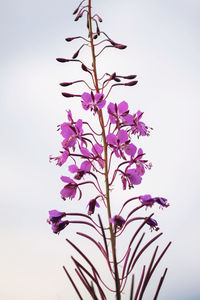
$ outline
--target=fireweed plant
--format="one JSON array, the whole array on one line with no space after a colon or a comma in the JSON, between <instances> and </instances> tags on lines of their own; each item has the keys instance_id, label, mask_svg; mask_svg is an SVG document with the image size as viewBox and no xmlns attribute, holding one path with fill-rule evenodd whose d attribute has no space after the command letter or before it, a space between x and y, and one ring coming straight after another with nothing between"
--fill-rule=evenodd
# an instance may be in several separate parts
<instances>
[{"instance_id":1,"label":"fireweed plant","mask_svg":"<svg viewBox=\"0 0 200 300\"><path fill-rule=\"evenodd\" d=\"M92 229L90 235L83 232L76 233L94 245L104 258L107 266L106 273L110 273L114 286L109 286L89 256L70 240L66 240L85 262L84 265L72 256L72 260L75 266L75 272L92 299L110 299L111 295L115 295L118 300L124 295L126 299L143 299L144 293L158 264L169 247L170 242L158 256L158 247L157 245L147 266L145 264L135 281L135 265L143 254L162 234L157 232L159 230L157 221L152 217L154 213L146 214L146 210L142 210L145 215L139 216L135 213L144 208L151 208L155 205L165 208L169 205L165 198L148 194L134 196L127 200L111 199L111 192L115 181L120 179L122 190L131 189L140 184L145 173L151 166L142 149L136 147L137 138L148 136L151 129L142 120L144 113L138 110L134 113L129 111L128 103L124 101L119 103L109 102L109 95L112 89L117 86L131 87L137 85L136 75L120 75L116 73L106 73L100 78L97 72L97 59L106 48L114 48L122 51L126 46L111 39L106 33L101 31L99 25L103 19L97 14L92 14L91 5L91 0L84 0L73 13L76 21L86 16L87 37L80 36L68 37L65 41L70 42L77 39L83 42L71 59L65 58L56 58L59 63L78 63L83 72L88 75L88 81L82 79L71 82L63 82L59 84L64 88L78 83L84 84L86 89L79 94L65 92L61 94L67 98L78 98L83 110L87 111L90 119L94 118L96 127L94 128L91 123L81 119L75 120L71 111L67 110L67 121L58 126L62 137L62 149L59 156L55 157L50 156L50 161L55 160L58 167L68 163L68 170L72 176L62 176L63 187L60 193L63 200L82 199L87 204L87 211L81 211L72 213L53 210L49 211L49 217L48 221L51 225L54 233L58 234L68 226L80 223L80 227L87 226ZM91 64L77 58L84 47L90 50ZM80 290L65 267L63 267L79 299L83 299ZM133 233L126 246L117 242L126 230ZM81 193L84 185L95 191L95 196L91 199ZM161 287L167 271L167 267L159 282L153 299L157 299ZM149 240L144 243L145 229L156 232ZM122 202L120 211L114 213L116 200ZM99 206L106 211L105 215L98 214ZM128 281L130 283L128 292L123 294ZM118 256L120 245L123 253L122 257ZM92 235L93 232L98 234L99 239ZM125 208L129 207L129 213L125 213Z\"/></svg>"}]
</instances>

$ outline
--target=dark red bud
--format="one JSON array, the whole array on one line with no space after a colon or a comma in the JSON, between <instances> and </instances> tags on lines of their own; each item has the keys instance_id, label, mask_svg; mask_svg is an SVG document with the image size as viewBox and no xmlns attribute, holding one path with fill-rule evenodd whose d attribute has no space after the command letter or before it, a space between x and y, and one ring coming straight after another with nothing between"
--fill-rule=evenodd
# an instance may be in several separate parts
<instances>
[{"instance_id":1,"label":"dark red bud","mask_svg":"<svg viewBox=\"0 0 200 300\"><path fill-rule=\"evenodd\" d=\"M81 18L82 17L84 10L83 12L78 14L74 20L74 21L78 21L80 17Z\"/></svg>"},{"instance_id":2,"label":"dark red bud","mask_svg":"<svg viewBox=\"0 0 200 300\"><path fill-rule=\"evenodd\" d=\"M130 81L130 82L123 84L126 86L132 86L136 85L138 81Z\"/></svg>"},{"instance_id":3,"label":"dark red bud","mask_svg":"<svg viewBox=\"0 0 200 300\"><path fill-rule=\"evenodd\" d=\"M75 37L69 37L64 39L68 42L69 42L77 38Z\"/></svg>"},{"instance_id":4,"label":"dark red bud","mask_svg":"<svg viewBox=\"0 0 200 300\"><path fill-rule=\"evenodd\" d=\"M120 49L124 49L128 46L121 44L119 44L110 39L109 38L110 43L116 48Z\"/></svg>"},{"instance_id":5,"label":"dark red bud","mask_svg":"<svg viewBox=\"0 0 200 300\"><path fill-rule=\"evenodd\" d=\"M101 22L103 21L101 17L99 15L98 17L98 21Z\"/></svg>"},{"instance_id":6,"label":"dark red bud","mask_svg":"<svg viewBox=\"0 0 200 300\"><path fill-rule=\"evenodd\" d=\"M72 97L76 97L75 96L74 94L66 93L62 93L63 96L68 98Z\"/></svg>"},{"instance_id":7,"label":"dark red bud","mask_svg":"<svg viewBox=\"0 0 200 300\"><path fill-rule=\"evenodd\" d=\"M124 79L131 79L129 80L134 79L138 76L136 75L129 75L127 76L123 76Z\"/></svg>"},{"instance_id":8,"label":"dark red bud","mask_svg":"<svg viewBox=\"0 0 200 300\"><path fill-rule=\"evenodd\" d=\"M73 15L74 15L78 12L79 6L78 8L74 10Z\"/></svg>"},{"instance_id":9,"label":"dark red bud","mask_svg":"<svg viewBox=\"0 0 200 300\"><path fill-rule=\"evenodd\" d=\"M76 51L72 57L73 59L77 58L78 55L80 50L79 50L77 51Z\"/></svg>"},{"instance_id":10,"label":"dark red bud","mask_svg":"<svg viewBox=\"0 0 200 300\"><path fill-rule=\"evenodd\" d=\"M119 44L115 43L114 47L119 49L123 49L122 50L126 48L128 46L121 44Z\"/></svg>"},{"instance_id":11,"label":"dark red bud","mask_svg":"<svg viewBox=\"0 0 200 300\"><path fill-rule=\"evenodd\" d=\"M113 80L116 76L116 72L115 71L112 75L111 73L109 80Z\"/></svg>"},{"instance_id":12,"label":"dark red bud","mask_svg":"<svg viewBox=\"0 0 200 300\"><path fill-rule=\"evenodd\" d=\"M57 61L63 63L71 61L69 59L61 58L56 58Z\"/></svg>"},{"instance_id":13,"label":"dark red bud","mask_svg":"<svg viewBox=\"0 0 200 300\"><path fill-rule=\"evenodd\" d=\"M81 68L86 72L88 72L88 68L82 63Z\"/></svg>"},{"instance_id":14,"label":"dark red bud","mask_svg":"<svg viewBox=\"0 0 200 300\"><path fill-rule=\"evenodd\" d=\"M97 39L98 35L99 34L95 34L93 37L93 39Z\"/></svg>"},{"instance_id":15,"label":"dark red bud","mask_svg":"<svg viewBox=\"0 0 200 300\"><path fill-rule=\"evenodd\" d=\"M114 81L119 82L121 81L118 77L114 77Z\"/></svg>"},{"instance_id":16,"label":"dark red bud","mask_svg":"<svg viewBox=\"0 0 200 300\"><path fill-rule=\"evenodd\" d=\"M100 30L98 26L98 24L96 28L97 30L97 34L99 37L100 33Z\"/></svg>"},{"instance_id":17,"label":"dark red bud","mask_svg":"<svg viewBox=\"0 0 200 300\"><path fill-rule=\"evenodd\" d=\"M64 82L59 84L64 87L67 86L74 84L71 82Z\"/></svg>"}]
</instances>

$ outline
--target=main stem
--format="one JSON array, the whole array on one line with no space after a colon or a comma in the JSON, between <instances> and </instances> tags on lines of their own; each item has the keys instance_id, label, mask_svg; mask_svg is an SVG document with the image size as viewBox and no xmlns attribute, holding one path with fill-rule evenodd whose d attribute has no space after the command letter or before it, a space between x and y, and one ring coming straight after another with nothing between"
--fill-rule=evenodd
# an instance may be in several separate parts
<instances>
[{"instance_id":1,"label":"main stem","mask_svg":"<svg viewBox=\"0 0 200 300\"><path fill-rule=\"evenodd\" d=\"M113 260L114 266L115 279L116 291L116 299L119 300L121 299L120 287L120 283L116 255L116 247L115 238L112 225L110 221L111 215L110 197L109 188L108 167L108 148L106 140L105 128L102 110L98 111L99 120L102 130L102 136L104 148L104 164L105 178L106 196L107 210L109 227L111 243ZM96 62L95 51L93 40L92 24L91 15L91 0L88 0L88 17L89 33L90 41L92 56L92 63L94 80L96 93L99 93L99 90L97 74Z\"/></svg>"}]
</instances>

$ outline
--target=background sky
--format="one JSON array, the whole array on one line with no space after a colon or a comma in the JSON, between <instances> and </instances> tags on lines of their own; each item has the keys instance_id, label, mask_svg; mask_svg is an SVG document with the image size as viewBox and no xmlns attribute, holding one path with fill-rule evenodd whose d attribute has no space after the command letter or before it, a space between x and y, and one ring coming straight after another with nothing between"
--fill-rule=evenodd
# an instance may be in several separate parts
<instances>
[{"instance_id":1,"label":"background sky","mask_svg":"<svg viewBox=\"0 0 200 300\"><path fill-rule=\"evenodd\" d=\"M72 12L80 1L48 0L9 0L0 2L1 37L0 58L1 62L0 79L1 86L0 99L1 145L0 149L1 169L0 179L1 185L1 212L0 299L5 300L54 300L77 299L62 269L63 264L71 268L69 261L70 248L65 241L66 236L79 242L74 231L68 228L59 236L53 235L46 221L50 209L73 211L79 208L84 209L87 204L60 200L59 192L62 186L59 177L66 174L64 168L59 168L48 162L49 154L57 154L60 149L60 138L55 126L66 120L66 109L71 108L77 119L82 113L81 106L76 103L71 103L61 96L61 89L57 83L80 78L81 74L73 65L57 64L55 57L71 57L79 45L78 41L68 45L64 40L64 37L85 34L84 22L73 23ZM200 42L199 38L200 8L199 0L150 0L100 1L95 0L92 5L103 18L102 29L114 40L129 46L125 51L106 50L99 61L99 74L103 71L138 75L139 84L132 88L117 88L109 97L112 102L128 101L133 111L143 110L145 123L154 128L150 137L139 140L153 166L152 170L145 176L142 184L133 191L138 195L147 193L165 197L170 201L170 207L165 210L155 210L155 216L164 235L159 243L162 250L169 240L173 243L154 278L155 283L167 265L169 270L160 295L160 300L200 300L199 280L200 276L199 207L199 120L199 94ZM122 194L118 194L117 201L121 200ZM83 86L79 86L81 94ZM151 297L150 290L147 299Z\"/></svg>"}]
</instances>

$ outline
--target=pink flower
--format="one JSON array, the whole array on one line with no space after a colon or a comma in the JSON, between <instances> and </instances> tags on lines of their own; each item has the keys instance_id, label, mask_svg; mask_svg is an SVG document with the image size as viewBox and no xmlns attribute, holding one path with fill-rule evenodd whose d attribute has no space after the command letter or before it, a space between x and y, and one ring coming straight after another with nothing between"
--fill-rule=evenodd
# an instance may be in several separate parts
<instances>
[{"instance_id":1,"label":"pink flower","mask_svg":"<svg viewBox=\"0 0 200 300\"><path fill-rule=\"evenodd\" d=\"M69 171L72 173L76 173L75 177L74 178L78 180L80 180L85 174L90 172L91 168L91 163L88 161L83 161L79 169L76 164L69 166Z\"/></svg>"},{"instance_id":2,"label":"pink flower","mask_svg":"<svg viewBox=\"0 0 200 300\"><path fill-rule=\"evenodd\" d=\"M136 169L127 169L123 175L121 177L122 182L123 186L123 190L125 190L127 186L127 182L128 184L129 189L135 185L139 185L141 183L142 179L142 178L138 173Z\"/></svg>"},{"instance_id":3,"label":"pink flower","mask_svg":"<svg viewBox=\"0 0 200 300\"><path fill-rule=\"evenodd\" d=\"M80 119L75 123L75 125L70 124L72 123L65 123L61 124L61 134L64 138L62 145L64 149L67 149L71 147L74 149L76 144L77 140L78 139L82 141L82 136L83 132L82 125L82 120Z\"/></svg>"},{"instance_id":4,"label":"pink flower","mask_svg":"<svg viewBox=\"0 0 200 300\"><path fill-rule=\"evenodd\" d=\"M119 105L113 103L109 103L107 109L109 116L110 121L112 124L116 124L119 125L121 120L123 122L125 117L126 117L129 112L128 107L128 103L125 101L122 102L118 104Z\"/></svg>"},{"instance_id":5,"label":"pink flower","mask_svg":"<svg viewBox=\"0 0 200 300\"><path fill-rule=\"evenodd\" d=\"M110 222L112 223L117 227L122 228L125 222L125 219L122 217L118 215L116 215L112 218L110 218Z\"/></svg>"},{"instance_id":6,"label":"pink flower","mask_svg":"<svg viewBox=\"0 0 200 300\"><path fill-rule=\"evenodd\" d=\"M52 160L56 160L57 162L56 164L60 166L62 166L67 160L69 156L69 151L67 150L63 151L65 152L61 152L61 155L57 157L53 157L51 156L49 157L50 161Z\"/></svg>"},{"instance_id":7,"label":"pink flower","mask_svg":"<svg viewBox=\"0 0 200 300\"><path fill-rule=\"evenodd\" d=\"M51 225L52 223L52 229L54 233L58 233L66 227L69 223L69 221L65 220L67 221L62 221L61 219L66 216L66 213L64 212L60 212L56 210L52 210L50 211L49 212L49 219L47 220Z\"/></svg>"},{"instance_id":8,"label":"pink flower","mask_svg":"<svg viewBox=\"0 0 200 300\"><path fill-rule=\"evenodd\" d=\"M131 156L134 156L136 151L136 146L135 146L132 144L130 144L130 139L129 141L128 133L124 130L119 130L116 136L114 133L109 133L106 138L109 145L113 150L116 156L117 157L121 158L126 159L124 152L125 150L125 153Z\"/></svg>"},{"instance_id":9,"label":"pink flower","mask_svg":"<svg viewBox=\"0 0 200 300\"><path fill-rule=\"evenodd\" d=\"M73 199L76 195L77 190L78 186L78 185L75 181L68 177L64 176L62 176L61 179L63 182L68 183L68 184L64 186L64 187L61 191L60 193L63 199L66 200L66 198Z\"/></svg>"},{"instance_id":10,"label":"pink flower","mask_svg":"<svg viewBox=\"0 0 200 300\"><path fill-rule=\"evenodd\" d=\"M96 112L104 107L106 102L104 99L104 94L100 94L98 93L94 95L91 91L91 94L84 92L81 97L82 99L82 107L86 110L91 109L89 110L94 111L95 114Z\"/></svg>"},{"instance_id":11,"label":"pink flower","mask_svg":"<svg viewBox=\"0 0 200 300\"><path fill-rule=\"evenodd\" d=\"M89 207L88 210L88 215L90 215L94 213L96 207L98 207L99 209L100 206L98 202L97 201L96 202L97 198L93 198L95 199L90 200L87 206Z\"/></svg>"}]
</instances>

